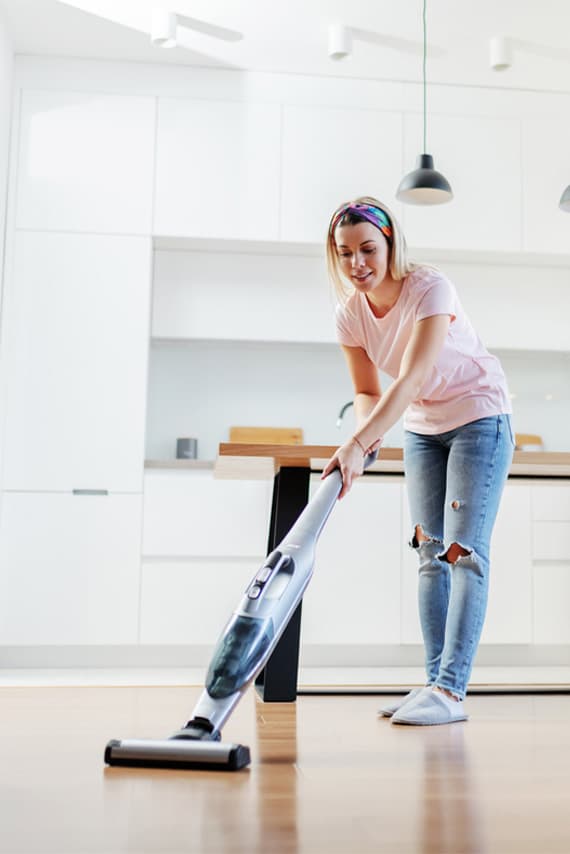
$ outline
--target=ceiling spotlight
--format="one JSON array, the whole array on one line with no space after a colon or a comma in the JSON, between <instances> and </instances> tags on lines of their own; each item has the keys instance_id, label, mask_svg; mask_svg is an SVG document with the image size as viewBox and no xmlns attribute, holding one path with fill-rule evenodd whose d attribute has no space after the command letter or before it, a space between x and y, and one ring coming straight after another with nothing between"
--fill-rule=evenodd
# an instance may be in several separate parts
<instances>
[{"instance_id":1,"label":"ceiling spotlight","mask_svg":"<svg viewBox=\"0 0 570 854\"><path fill-rule=\"evenodd\" d=\"M176 46L177 17L174 13L158 8L152 10L151 37L151 43L156 46L166 48L172 48Z\"/></svg>"},{"instance_id":2,"label":"ceiling spotlight","mask_svg":"<svg viewBox=\"0 0 570 854\"><path fill-rule=\"evenodd\" d=\"M512 63L512 53L509 41L503 37L492 37L489 42L489 60L491 68L496 71L502 71L511 67Z\"/></svg>"},{"instance_id":3,"label":"ceiling spotlight","mask_svg":"<svg viewBox=\"0 0 570 854\"><path fill-rule=\"evenodd\" d=\"M352 54L352 34L350 28L340 23L334 23L329 26L328 54L330 58L334 60L340 60Z\"/></svg>"},{"instance_id":4,"label":"ceiling spotlight","mask_svg":"<svg viewBox=\"0 0 570 854\"><path fill-rule=\"evenodd\" d=\"M202 20L175 13L161 8L152 8L150 36L152 45L169 49L177 46L177 33L180 40L180 47L189 46L185 43L183 31L187 29L200 33L209 37L223 40L229 42L237 42L243 40L244 33ZM178 28L182 28L182 33L178 34Z\"/></svg>"}]
</instances>

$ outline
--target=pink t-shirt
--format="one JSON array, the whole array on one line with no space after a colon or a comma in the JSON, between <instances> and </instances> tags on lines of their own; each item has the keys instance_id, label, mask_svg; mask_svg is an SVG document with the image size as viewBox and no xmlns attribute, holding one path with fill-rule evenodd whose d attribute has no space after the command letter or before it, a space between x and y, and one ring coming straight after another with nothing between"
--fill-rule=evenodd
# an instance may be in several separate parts
<instances>
[{"instance_id":1,"label":"pink t-shirt","mask_svg":"<svg viewBox=\"0 0 570 854\"><path fill-rule=\"evenodd\" d=\"M463 309L454 286L440 271L421 266L406 276L398 300L383 318L375 317L365 296L356 291L350 296L346 304L337 308L337 331L340 344L363 348L376 367L395 379L398 375L402 357L416 322L434 315L450 314L451 320L446 340L418 398L411 403L404 414L404 429L421 434L436 434L445 432L477 419L512 412L505 376L499 360L485 349Z\"/></svg>"}]
</instances>

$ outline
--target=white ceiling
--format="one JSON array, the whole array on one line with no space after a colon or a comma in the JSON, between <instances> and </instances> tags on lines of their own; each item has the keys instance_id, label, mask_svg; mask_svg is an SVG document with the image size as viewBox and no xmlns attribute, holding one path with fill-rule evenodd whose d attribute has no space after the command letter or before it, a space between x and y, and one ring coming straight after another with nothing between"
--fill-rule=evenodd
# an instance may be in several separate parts
<instances>
[{"instance_id":1,"label":"white ceiling","mask_svg":"<svg viewBox=\"0 0 570 854\"><path fill-rule=\"evenodd\" d=\"M17 54L74 57L196 65L264 71L374 79L421 80L422 0L285 0L72 0L0 0L0 9ZM565 0L428 0L428 81L490 87L570 91L570 1ZM187 30L184 36L186 48L164 49L152 47L149 40L151 9L156 5L196 18L244 32L244 40L230 44ZM337 20L359 31L351 57L336 63L329 59L327 49L328 24ZM488 41L493 34L509 37L513 48L513 66L505 72L491 71L488 61Z\"/></svg>"}]
</instances>

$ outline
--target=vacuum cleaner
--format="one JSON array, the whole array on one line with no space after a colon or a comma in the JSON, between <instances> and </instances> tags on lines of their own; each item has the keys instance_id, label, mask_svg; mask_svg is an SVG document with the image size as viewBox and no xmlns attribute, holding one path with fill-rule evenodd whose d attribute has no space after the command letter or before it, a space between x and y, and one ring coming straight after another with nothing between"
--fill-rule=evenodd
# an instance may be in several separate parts
<instances>
[{"instance_id":1,"label":"vacuum cleaner","mask_svg":"<svg viewBox=\"0 0 570 854\"><path fill-rule=\"evenodd\" d=\"M191 718L181 729L162 740L140 739L110 740L106 746L104 760L109 766L190 769L237 770L250 764L250 751L246 745L221 742L221 730L238 702L267 662L300 602L313 572L316 543L339 495L342 485L340 470L336 467L323 481L287 535L270 554L248 585L238 606L230 618L217 643L206 675L205 686ZM375 451L365 459L365 469L377 458Z\"/></svg>"}]
</instances>

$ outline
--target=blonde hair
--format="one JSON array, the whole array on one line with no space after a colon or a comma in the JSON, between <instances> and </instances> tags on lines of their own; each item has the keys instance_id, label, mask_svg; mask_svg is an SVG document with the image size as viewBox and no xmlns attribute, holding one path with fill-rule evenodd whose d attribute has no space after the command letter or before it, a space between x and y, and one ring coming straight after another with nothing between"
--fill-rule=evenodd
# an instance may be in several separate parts
<instances>
[{"instance_id":1,"label":"blonde hair","mask_svg":"<svg viewBox=\"0 0 570 854\"><path fill-rule=\"evenodd\" d=\"M375 207L384 212L389 219L392 230L392 240L387 239L389 250L389 262L388 266L390 274L394 280L399 281L418 266L408 259L406 242L401 227L388 207L373 197L365 196L357 198L338 207L332 216L329 225L326 244L326 252L328 272L338 300L341 304L345 303L354 291L354 287L343 275L341 271L334 233L339 224L354 224L367 219L359 217L358 213L349 211L335 223L339 213L343 208L353 204L363 204ZM346 216L348 222L344 222Z\"/></svg>"}]
</instances>

